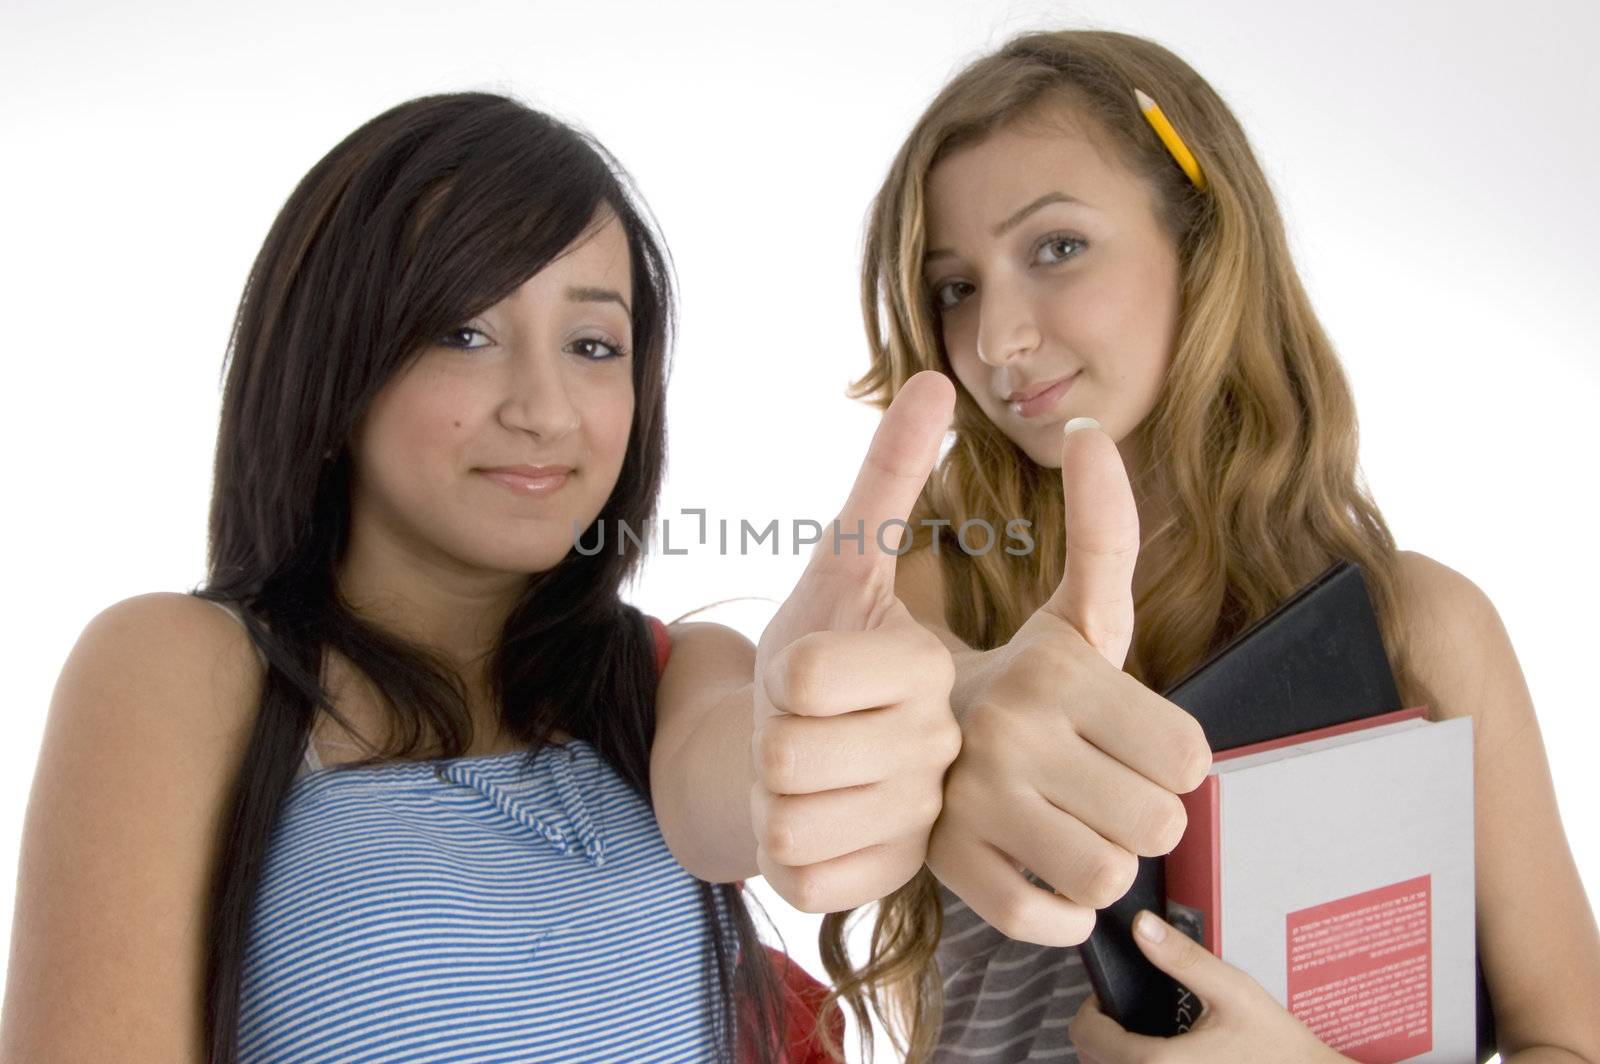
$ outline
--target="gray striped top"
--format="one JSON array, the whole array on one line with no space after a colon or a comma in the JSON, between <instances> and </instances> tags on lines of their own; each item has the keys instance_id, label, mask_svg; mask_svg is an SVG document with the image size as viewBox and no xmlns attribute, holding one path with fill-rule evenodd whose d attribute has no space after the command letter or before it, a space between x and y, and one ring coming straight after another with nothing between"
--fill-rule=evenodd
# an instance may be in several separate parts
<instances>
[{"instance_id":1,"label":"gray striped top","mask_svg":"<svg viewBox=\"0 0 1600 1064\"><path fill-rule=\"evenodd\" d=\"M1092 989L1076 948L1047 947L1010 939L987 923L940 883L939 894L943 909L943 933L935 955L944 991L944 1015L933 1064L997 1064L1027 1061L1077 1062L1078 1057L1067 1036L1067 1026Z\"/></svg>"}]
</instances>

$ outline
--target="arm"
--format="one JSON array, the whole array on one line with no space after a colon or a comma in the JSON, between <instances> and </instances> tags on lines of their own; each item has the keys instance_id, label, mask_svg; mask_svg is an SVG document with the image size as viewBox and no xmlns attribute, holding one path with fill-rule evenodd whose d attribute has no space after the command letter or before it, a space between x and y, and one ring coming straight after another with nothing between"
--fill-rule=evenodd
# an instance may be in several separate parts
<instances>
[{"instance_id":1,"label":"arm","mask_svg":"<svg viewBox=\"0 0 1600 1064\"><path fill-rule=\"evenodd\" d=\"M1600 1062L1600 1031L1593 1023L1593 1005L1600 1000L1600 936L1562 828L1551 776L1529 691L1507 633L1491 601L1465 577L1420 554L1401 554L1402 594L1408 608L1409 662L1435 719L1471 715L1474 724L1476 876L1479 946L1496 1017L1499 1045L1507 1064Z\"/></svg>"},{"instance_id":2,"label":"arm","mask_svg":"<svg viewBox=\"0 0 1600 1064\"><path fill-rule=\"evenodd\" d=\"M751 753L753 722L752 681L756 648L738 632L716 624L688 623L671 626L673 650L658 688L656 734L651 753L651 790L656 816L671 853L694 877L711 882L728 882L756 875L756 840L750 814L750 794L755 781Z\"/></svg>"},{"instance_id":3,"label":"arm","mask_svg":"<svg viewBox=\"0 0 1600 1064\"><path fill-rule=\"evenodd\" d=\"M203 1060L203 982L208 888L220 837L224 798L237 770L260 686L259 669L246 635L214 606L183 594L153 594L122 601L91 620L65 663L53 695L23 832L0 1056L8 1064L47 1064L70 1061L166 1062Z\"/></svg>"}]
</instances>

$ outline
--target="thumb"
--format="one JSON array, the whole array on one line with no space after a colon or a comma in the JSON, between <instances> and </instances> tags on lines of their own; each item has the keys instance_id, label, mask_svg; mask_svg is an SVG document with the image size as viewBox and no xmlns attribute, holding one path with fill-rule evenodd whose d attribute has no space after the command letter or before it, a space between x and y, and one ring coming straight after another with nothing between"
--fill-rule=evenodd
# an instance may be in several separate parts
<instances>
[{"instance_id":1,"label":"thumb","mask_svg":"<svg viewBox=\"0 0 1600 1064\"><path fill-rule=\"evenodd\" d=\"M906 533L905 523L935 464L953 411L956 391L947 377L932 370L914 374L900 389L883 416L834 527L813 552L813 561L869 570L886 562L891 566ZM848 535L856 545L854 549L840 546ZM832 549L822 554L824 544Z\"/></svg>"},{"instance_id":2,"label":"thumb","mask_svg":"<svg viewBox=\"0 0 1600 1064\"><path fill-rule=\"evenodd\" d=\"M1090 418L1073 418L1064 427L1061 474L1063 483L1065 565L1062 580L1043 608L1073 626L1106 660L1119 669L1123 666L1131 642L1134 620L1132 584L1140 543L1138 514L1127 474L1114 441Z\"/></svg>"},{"instance_id":3,"label":"thumb","mask_svg":"<svg viewBox=\"0 0 1600 1064\"><path fill-rule=\"evenodd\" d=\"M1233 999L1241 972L1149 910L1141 910L1133 922L1133 939L1151 963L1183 985L1199 998L1208 1012Z\"/></svg>"}]
</instances>

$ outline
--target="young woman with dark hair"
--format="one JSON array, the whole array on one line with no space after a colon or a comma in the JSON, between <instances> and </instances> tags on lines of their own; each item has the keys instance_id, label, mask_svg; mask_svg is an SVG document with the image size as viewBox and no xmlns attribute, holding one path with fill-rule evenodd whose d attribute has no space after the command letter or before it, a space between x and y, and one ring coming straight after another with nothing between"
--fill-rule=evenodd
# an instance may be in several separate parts
<instances>
[{"instance_id":1,"label":"young woman with dark hair","mask_svg":"<svg viewBox=\"0 0 1600 1064\"><path fill-rule=\"evenodd\" d=\"M577 130L501 95L465 92L409 100L361 126L311 169L282 208L250 272L232 335L215 462L207 581L193 593L137 595L94 617L69 657L55 692L27 819L0 1057L20 1061L774 1060L784 1056L785 998L736 886L758 871L802 907L846 908L891 892L917 871L959 736L948 706L951 655L893 599L892 555L819 552L757 648L719 625L660 626L619 597L644 551L618 527L645 528L654 511L665 457L664 395L673 313L668 256L608 154ZM885 419L842 518L904 516L932 465L954 396L948 383L930 374Z\"/></svg>"}]
</instances>

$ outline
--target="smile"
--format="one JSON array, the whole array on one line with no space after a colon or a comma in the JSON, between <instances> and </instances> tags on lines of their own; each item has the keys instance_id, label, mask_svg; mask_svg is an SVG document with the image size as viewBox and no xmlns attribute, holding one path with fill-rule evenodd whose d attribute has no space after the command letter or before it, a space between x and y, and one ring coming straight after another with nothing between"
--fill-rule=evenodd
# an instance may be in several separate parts
<instances>
[{"instance_id":1,"label":"smile","mask_svg":"<svg viewBox=\"0 0 1600 1064\"><path fill-rule=\"evenodd\" d=\"M1082 373L1081 369L1069 375L1047 384L1027 396L1009 401L1007 405L1014 415L1024 419L1036 418L1050 411L1059 399L1068 392Z\"/></svg>"},{"instance_id":2,"label":"smile","mask_svg":"<svg viewBox=\"0 0 1600 1064\"><path fill-rule=\"evenodd\" d=\"M499 470L478 470L487 478L520 495L538 497L547 496L557 491L567 483L571 471L553 471L544 475L531 476Z\"/></svg>"}]
</instances>

